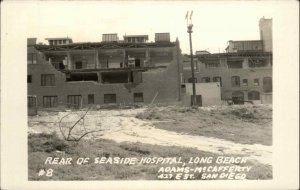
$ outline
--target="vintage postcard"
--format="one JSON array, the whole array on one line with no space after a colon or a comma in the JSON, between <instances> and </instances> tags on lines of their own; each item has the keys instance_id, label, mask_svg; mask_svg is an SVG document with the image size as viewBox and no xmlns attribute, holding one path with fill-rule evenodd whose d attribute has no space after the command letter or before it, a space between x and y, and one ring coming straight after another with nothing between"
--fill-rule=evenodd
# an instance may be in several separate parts
<instances>
[{"instance_id":1,"label":"vintage postcard","mask_svg":"<svg viewBox=\"0 0 300 190\"><path fill-rule=\"evenodd\" d=\"M298 167L298 145L299 47L298 2L270 1L148 1L143 2L133 1L11 1L1 3L1 181L3 189L73 189L77 188L102 189L284 189L297 189L299 172Z\"/></svg>"}]
</instances>

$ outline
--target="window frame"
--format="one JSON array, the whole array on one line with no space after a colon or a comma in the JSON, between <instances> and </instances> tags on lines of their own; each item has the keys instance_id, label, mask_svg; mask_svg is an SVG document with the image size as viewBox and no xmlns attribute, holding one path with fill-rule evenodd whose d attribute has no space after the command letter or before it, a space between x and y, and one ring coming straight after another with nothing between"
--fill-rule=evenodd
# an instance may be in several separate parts
<instances>
[{"instance_id":1,"label":"window frame","mask_svg":"<svg viewBox=\"0 0 300 190\"><path fill-rule=\"evenodd\" d=\"M144 101L144 99L143 92L137 92L133 94L133 97L134 103L143 103ZM136 101L136 97L137 99L136 95L140 95L142 96L137 98L141 98L141 101Z\"/></svg>"},{"instance_id":2,"label":"window frame","mask_svg":"<svg viewBox=\"0 0 300 190\"><path fill-rule=\"evenodd\" d=\"M239 80L241 80L239 76L232 76L231 79L231 86L234 87L240 87L240 85L241 81Z\"/></svg>"},{"instance_id":3,"label":"window frame","mask_svg":"<svg viewBox=\"0 0 300 190\"><path fill-rule=\"evenodd\" d=\"M117 102L117 98L116 94L108 94L104 94L104 104L116 104ZM114 99L114 102L108 102L106 97L108 96L112 96L112 95L115 97L111 99Z\"/></svg>"},{"instance_id":4,"label":"window frame","mask_svg":"<svg viewBox=\"0 0 300 190\"><path fill-rule=\"evenodd\" d=\"M55 86L55 81L56 83L55 78L55 74L41 74L41 86ZM50 84L47 84L47 77L50 77Z\"/></svg>"},{"instance_id":5,"label":"window frame","mask_svg":"<svg viewBox=\"0 0 300 190\"><path fill-rule=\"evenodd\" d=\"M58 105L58 97L56 96L43 96L43 108L50 108L57 107ZM51 100L47 102L51 103L48 105L50 106L46 105L47 100L46 102L47 99Z\"/></svg>"}]
</instances>

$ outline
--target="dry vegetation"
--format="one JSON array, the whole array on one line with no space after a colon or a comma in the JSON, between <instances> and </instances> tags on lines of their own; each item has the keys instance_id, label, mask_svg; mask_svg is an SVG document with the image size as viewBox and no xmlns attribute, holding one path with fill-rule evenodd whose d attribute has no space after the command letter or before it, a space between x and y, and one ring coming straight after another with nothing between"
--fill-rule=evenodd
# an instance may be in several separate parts
<instances>
[{"instance_id":1,"label":"dry vegetation","mask_svg":"<svg viewBox=\"0 0 300 190\"><path fill-rule=\"evenodd\" d=\"M155 127L167 130L193 135L211 137L228 140L238 143L245 144L255 144L272 145L272 107L267 105L243 106L201 108L179 107L153 107L144 112L137 115L137 118L142 119L150 120L159 122L154 122Z\"/></svg>"},{"instance_id":2,"label":"dry vegetation","mask_svg":"<svg viewBox=\"0 0 300 190\"><path fill-rule=\"evenodd\" d=\"M28 164L29 180L138 180L142 179L157 180L157 174L158 168L162 165L119 165L111 164L96 165L92 164L82 165L75 164L62 166L60 165L44 165L46 157L71 157L75 160L80 157L89 157L92 159L96 157L112 157L116 156L124 158L127 157L153 157L157 156L166 157L182 157L184 161L192 157L220 156L217 153L207 152L194 148L175 146L164 146L156 144L147 144L139 142L126 142L118 143L112 140L99 138L95 139L91 138L82 138L79 142L65 141L59 131L57 125L54 121L61 117L61 114L50 113L44 113L46 117L40 116L35 119L31 118L28 119L33 121L29 131L35 131L28 134ZM134 116L136 120L152 121L153 127L176 132L179 134L187 134L195 136L201 136L218 138L242 144L253 144L272 145L272 106L254 105L256 106L233 106L219 107L195 108L174 106L160 107L153 106L141 111L129 110L129 115L122 116L125 121L131 121ZM272 166L268 164L264 164L257 162L249 161L248 165L254 166L247 175L247 179L272 179ZM112 127L113 121L123 111L115 110L103 112L101 116L97 115L98 110L93 110L85 121L86 124L98 123L106 118L110 121L108 127ZM38 170L52 168L54 172L52 177L38 176ZM119 126L121 122L115 122L117 131L126 126ZM51 133L50 129L55 129L56 133ZM235 156L224 153L223 156ZM147 125L144 130L148 128L152 127ZM199 179L200 173L195 179ZM135 132L131 135L137 135Z\"/></svg>"},{"instance_id":3,"label":"dry vegetation","mask_svg":"<svg viewBox=\"0 0 300 190\"><path fill-rule=\"evenodd\" d=\"M60 140L55 133L46 135L44 134L33 134L29 135L28 147L29 155L28 162L29 160L29 180L138 180L142 179L147 180L157 180L157 172L159 168L165 165L116 165L112 164L94 165L95 164L79 165L75 164L62 166L63 165L45 165L44 163L47 157L71 157L75 160L80 157L88 157L92 159L96 157L116 157L135 157L139 158L144 157L152 157L156 156L167 157L176 157L181 156L183 161L187 161L190 157L206 157L211 156L215 157L219 155L201 151L191 148L185 148L173 146L169 147L165 146L152 145L140 143L117 143L113 141L100 139L98 140L83 140L78 143ZM247 179L272 179L272 166L250 162L246 165L252 165L253 167L247 175ZM45 169L52 168L54 172L52 177L40 176L37 175L40 169ZM200 174L196 174L196 179L200 178ZM193 165L196 166L204 166L208 164L202 164L200 165Z\"/></svg>"}]
</instances>

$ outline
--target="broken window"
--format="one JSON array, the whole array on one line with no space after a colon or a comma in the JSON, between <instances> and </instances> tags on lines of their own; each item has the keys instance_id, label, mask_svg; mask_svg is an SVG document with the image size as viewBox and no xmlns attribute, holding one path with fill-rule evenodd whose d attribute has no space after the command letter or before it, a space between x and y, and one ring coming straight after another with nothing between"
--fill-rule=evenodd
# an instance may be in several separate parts
<instances>
[{"instance_id":1,"label":"broken window","mask_svg":"<svg viewBox=\"0 0 300 190\"><path fill-rule=\"evenodd\" d=\"M240 77L238 76L233 76L232 75L231 80L232 87L240 86Z\"/></svg>"},{"instance_id":2,"label":"broken window","mask_svg":"<svg viewBox=\"0 0 300 190\"><path fill-rule=\"evenodd\" d=\"M222 85L222 81L221 77L213 77L213 82L219 82L220 84L221 87Z\"/></svg>"},{"instance_id":3,"label":"broken window","mask_svg":"<svg viewBox=\"0 0 300 190\"><path fill-rule=\"evenodd\" d=\"M260 100L260 93L257 91L252 91L248 92L248 100Z\"/></svg>"},{"instance_id":4,"label":"broken window","mask_svg":"<svg viewBox=\"0 0 300 190\"><path fill-rule=\"evenodd\" d=\"M228 60L227 62L228 68L234 69L237 68L243 68L243 60Z\"/></svg>"},{"instance_id":5,"label":"broken window","mask_svg":"<svg viewBox=\"0 0 300 190\"><path fill-rule=\"evenodd\" d=\"M81 95L68 95L67 98L68 107L70 108L74 108L76 109L80 108L81 102Z\"/></svg>"},{"instance_id":6,"label":"broken window","mask_svg":"<svg viewBox=\"0 0 300 190\"><path fill-rule=\"evenodd\" d=\"M244 86L248 86L248 80L247 79L243 79L242 82L243 87Z\"/></svg>"},{"instance_id":7,"label":"broken window","mask_svg":"<svg viewBox=\"0 0 300 190\"><path fill-rule=\"evenodd\" d=\"M259 86L259 79L254 79L254 84L255 86Z\"/></svg>"},{"instance_id":8,"label":"broken window","mask_svg":"<svg viewBox=\"0 0 300 190\"><path fill-rule=\"evenodd\" d=\"M27 75L27 83L32 83L32 75Z\"/></svg>"},{"instance_id":9,"label":"broken window","mask_svg":"<svg viewBox=\"0 0 300 190\"><path fill-rule=\"evenodd\" d=\"M143 97L143 93L134 93L134 102L144 102Z\"/></svg>"},{"instance_id":10,"label":"broken window","mask_svg":"<svg viewBox=\"0 0 300 190\"><path fill-rule=\"evenodd\" d=\"M55 86L55 75L53 74L42 74L41 77L41 86Z\"/></svg>"},{"instance_id":11,"label":"broken window","mask_svg":"<svg viewBox=\"0 0 300 190\"><path fill-rule=\"evenodd\" d=\"M210 77L202 77L201 81L204 83L209 83L210 81Z\"/></svg>"},{"instance_id":12,"label":"broken window","mask_svg":"<svg viewBox=\"0 0 300 190\"><path fill-rule=\"evenodd\" d=\"M88 94L88 104L94 104L94 94Z\"/></svg>"},{"instance_id":13,"label":"broken window","mask_svg":"<svg viewBox=\"0 0 300 190\"><path fill-rule=\"evenodd\" d=\"M46 108L56 107L57 105L57 96L43 96L43 107Z\"/></svg>"},{"instance_id":14,"label":"broken window","mask_svg":"<svg viewBox=\"0 0 300 190\"><path fill-rule=\"evenodd\" d=\"M102 72L101 75L102 79L102 83L108 84L111 83L127 83L131 81L131 77L130 72Z\"/></svg>"},{"instance_id":15,"label":"broken window","mask_svg":"<svg viewBox=\"0 0 300 190\"><path fill-rule=\"evenodd\" d=\"M263 80L263 86L264 92L272 92L272 78L270 77L264 77Z\"/></svg>"},{"instance_id":16,"label":"broken window","mask_svg":"<svg viewBox=\"0 0 300 190\"><path fill-rule=\"evenodd\" d=\"M71 73L67 75L66 80L67 82L76 81L98 81L98 77L97 73Z\"/></svg>"},{"instance_id":17,"label":"broken window","mask_svg":"<svg viewBox=\"0 0 300 190\"><path fill-rule=\"evenodd\" d=\"M108 104L111 103L116 103L116 94L104 94L104 103Z\"/></svg>"},{"instance_id":18,"label":"broken window","mask_svg":"<svg viewBox=\"0 0 300 190\"><path fill-rule=\"evenodd\" d=\"M248 64L250 68L261 67L266 67L267 65L267 61L264 59L253 59L249 58L248 63Z\"/></svg>"}]
</instances>

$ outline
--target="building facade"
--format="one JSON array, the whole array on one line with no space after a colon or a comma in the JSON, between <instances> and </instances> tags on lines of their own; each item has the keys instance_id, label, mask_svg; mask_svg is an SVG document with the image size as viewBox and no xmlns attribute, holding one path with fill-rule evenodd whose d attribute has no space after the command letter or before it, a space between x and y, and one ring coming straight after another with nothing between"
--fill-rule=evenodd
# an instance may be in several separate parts
<instances>
[{"instance_id":1,"label":"building facade","mask_svg":"<svg viewBox=\"0 0 300 190\"><path fill-rule=\"evenodd\" d=\"M230 40L226 49L226 53L200 53L196 54L194 62L195 78L196 83L207 83L216 82L220 83L222 100L232 101L235 103L243 103L249 101L256 103L272 104L272 65L273 67L272 59L272 19L261 18L259 22L261 39L259 40L234 41ZM190 84L193 80L191 76L190 58L186 55L183 59L183 73L182 80Z\"/></svg>"},{"instance_id":2,"label":"building facade","mask_svg":"<svg viewBox=\"0 0 300 190\"><path fill-rule=\"evenodd\" d=\"M108 41L93 43L74 43L58 45L28 45L28 73L27 77L28 89L28 96L36 98L35 102L37 106L46 108L64 105L76 108L91 104L121 104L161 102L168 103L180 101L181 92L180 89L180 72L181 52L178 40L175 42L154 43L124 42L106 42Z\"/></svg>"}]
</instances>

